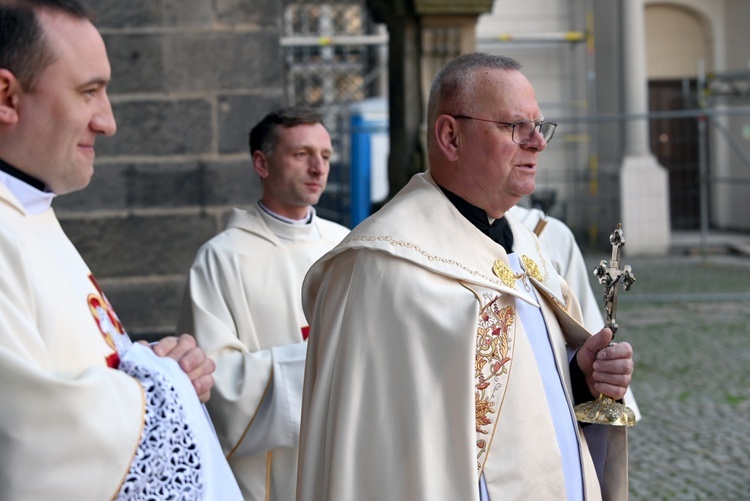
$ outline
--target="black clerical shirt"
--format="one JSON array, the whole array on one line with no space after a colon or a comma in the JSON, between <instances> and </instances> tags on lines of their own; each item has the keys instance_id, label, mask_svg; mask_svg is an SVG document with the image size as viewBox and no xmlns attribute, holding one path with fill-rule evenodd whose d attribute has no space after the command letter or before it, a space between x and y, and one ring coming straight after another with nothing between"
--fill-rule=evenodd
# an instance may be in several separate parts
<instances>
[{"instance_id":1,"label":"black clerical shirt","mask_svg":"<svg viewBox=\"0 0 750 501\"><path fill-rule=\"evenodd\" d=\"M473 205L457 195L444 188L440 187L445 195L462 215L478 229L504 248L507 254L513 253L513 235L509 224L504 216L490 223L486 212L482 209ZM583 403L594 399L589 390L582 372L577 362L577 357L573 356L569 364L574 403Z\"/></svg>"},{"instance_id":2,"label":"black clerical shirt","mask_svg":"<svg viewBox=\"0 0 750 501\"><path fill-rule=\"evenodd\" d=\"M473 205L457 195L442 187L440 187L443 192L461 214L482 232L504 248L508 254L512 253L513 241L513 236L512 231L507 221L504 216L490 223L489 218L485 211L478 207Z\"/></svg>"},{"instance_id":3,"label":"black clerical shirt","mask_svg":"<svg viewBox=\"0 0 750 501\"><path fill-rule=\"evenodd\" d=\"M13 166L4 161L5 160L0 159L0 170L24 182L41 191L45 191L46 188L44 183L33 177L19 170Z\"/></svg>"}]
</instances>

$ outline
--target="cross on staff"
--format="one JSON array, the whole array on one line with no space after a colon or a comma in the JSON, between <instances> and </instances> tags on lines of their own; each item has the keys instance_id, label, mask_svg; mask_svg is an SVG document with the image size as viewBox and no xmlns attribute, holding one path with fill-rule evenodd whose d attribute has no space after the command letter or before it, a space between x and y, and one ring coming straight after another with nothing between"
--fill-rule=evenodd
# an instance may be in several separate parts
<instances>
[{"instance_id":1,"label":"cross on staff","mask_svg":"<svg viewBox=\"0 0 750 501\"><path fill-rule=\"evenodd\" d=\"M617 285L622 284L625 291L628 291L635 280L630 265L626 265L621 270L620 265L621 250L625 243L624 235L620 222L610 236L610 242L612 245L612 254L608 265L606 260L602 260L599 265L594 270L594 274L598 279L599 283L604 286L604 293L603 298L606 315L606 319L605 326L611 329L613 335L617 332L616 314L618 291Z\"/></svg>"}]
</instances>

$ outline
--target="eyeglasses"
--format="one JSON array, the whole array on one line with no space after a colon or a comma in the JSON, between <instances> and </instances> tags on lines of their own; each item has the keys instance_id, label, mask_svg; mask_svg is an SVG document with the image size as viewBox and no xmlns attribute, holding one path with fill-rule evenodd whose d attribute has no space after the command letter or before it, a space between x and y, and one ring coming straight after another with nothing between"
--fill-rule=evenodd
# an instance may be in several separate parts
<instances>
[{"instance_id":1,"label":"eyeglasses","mask_svg":"<svg viewBox=\"0 0 750 501\"><path fill-rule=\"evenodd\" d=\"M558 123L547 121L538 122L529 120L527 121L518 121L513 123L490 120L463 115L449 115L456 119L466 119L482 121L507 126L512 128L512 139L514 143L521 145L527 144L531 141L535 131L539 131L546 143L549 143L553 136Z\"/></svg>"}]
</instances>

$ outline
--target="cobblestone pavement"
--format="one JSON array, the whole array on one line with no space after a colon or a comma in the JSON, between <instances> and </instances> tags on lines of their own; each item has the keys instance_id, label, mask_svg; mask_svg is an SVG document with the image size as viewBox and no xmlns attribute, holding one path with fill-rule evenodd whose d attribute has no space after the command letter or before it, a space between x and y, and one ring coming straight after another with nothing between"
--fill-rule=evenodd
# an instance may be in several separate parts
<instances>
[{"instance_id":1,"label":"cobblestone pavement","mask_svg":"<svg viewBox=\"0 0 750 501\"><path fill-rule=\"evenodd\" d=\"M621 261L631 265L637 281L629 292L621 292L617 318L619 326L617 340L630 342L634 348L635 371L632 386L643 419L629 431L630 490L631 500L750 500L750 339L750 257L712 256L707 257L670 257ZM594 264L608 255L586 260ZM602 288L591 279L596 293Z\"/></svg>"}]
</instances>

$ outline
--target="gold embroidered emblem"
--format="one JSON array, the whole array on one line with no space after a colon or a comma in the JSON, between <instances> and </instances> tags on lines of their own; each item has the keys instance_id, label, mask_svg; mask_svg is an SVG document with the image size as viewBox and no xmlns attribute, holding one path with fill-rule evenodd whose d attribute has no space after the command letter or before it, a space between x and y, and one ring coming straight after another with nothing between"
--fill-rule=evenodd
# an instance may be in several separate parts
<instances>
[{"instance_id":1,"label":"gold embroidered emblem","mask_svg":"<svg viewBox=\"0 0 750 501\"><path fill-rule=\"evenodd\" d=\"M523 254L522 259L524 266L527 275L539 282L543 282L543 277L539 268L534 260Z\"/></svg>"},{"instance_id":2,"label":"gold embroidered emblem","mask_svg":"<svg viewBox=\"0 0 750 501\"><path fill-rule=\"evenodd\" d=\"M493 273L502 281L505 286L516 289L516 281L518 277L511 269L508 265L503 262L503 261L499 259L494 262L493 267Z\"/></svg>"},{"instance_id":3,"label":"gold embroidered emblem","mask_svg":"<svg viewBox=\"0 0 750 501\"><path fill-rule=\"evenodd\" d=\"M500 307L497 299L481 310L478 326L476 345L475 366L475 409L477 441L477 467L481 471L489 448L488 439L491 441L492 432L497 419L498 407L506 388L512 354L512 346L511 329L515 321L515 310L510 306Z\"/></svg>"}]
</instances>

